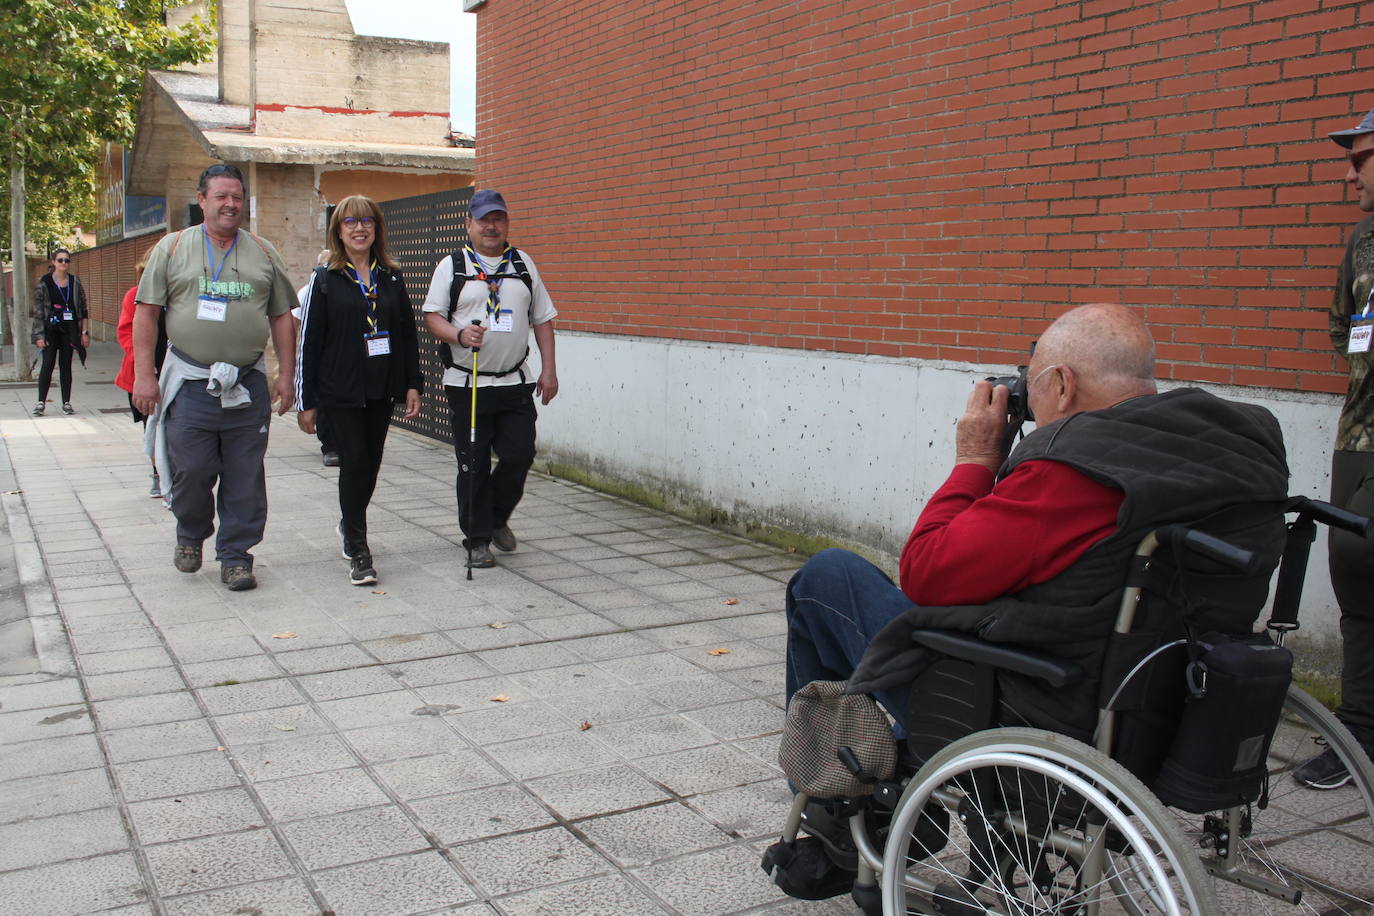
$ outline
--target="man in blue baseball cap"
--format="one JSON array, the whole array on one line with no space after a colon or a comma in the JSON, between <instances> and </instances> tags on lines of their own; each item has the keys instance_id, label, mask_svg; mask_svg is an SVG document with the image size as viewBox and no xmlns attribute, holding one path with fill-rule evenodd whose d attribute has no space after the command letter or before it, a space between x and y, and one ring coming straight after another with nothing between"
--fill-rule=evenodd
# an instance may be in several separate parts
<instances>
[{"instance_id":1,"label":"man in blue baseball cap","mask_svg":"<svg viewBox=\"0 0 1374 916\"><path fill-rule=\"evenodd\" d=\"M1339 266L1336 288L1329 316L1330 337L1336 350L1348 360L1349 369L1348 392L1339 418L1332 468L1331 502L1362 514L1374 515L1374 370L1374 351L1370 347L1374 326L1374 111L1370 111L1354 128L1330 132L1330 138L1349 152L1344 180L1354 191L1359 208L1366 214L1352 232ZM1329 567L1333 588L1340 608L1343 645L1342 700L1336 714L1374 757L1374 599L1374 541L1332 527L1329 537ZM1298 781L1314 789L1335 789L1348 783L1352 776L1329 748L1294 771Z\"/></svg>"},{"instance_id":2,"label":"man in blue baseball cap","mask_svg":"<svg viewBox=\"0 0 1374 916\"><path fill-rule=\"evenodd\" d=\"M469 569L495 566L491 546L511 552L518 546L508 520L522 496L526 478L535 458L536 397L546 406L558 393L553 323L557 313L530 254L508 245L509 221L507 205L500 192L482 188L471 197L466 224L469 243L437 264L423 308L426 328L440 341L440 354L445 367L443 382L450 405L455 452L458 460L457 501ZM536 378L527 364L531 331L539 349L540 369ZM493 470L493 454L499 461Z\"/></svg>"}]
</instances>

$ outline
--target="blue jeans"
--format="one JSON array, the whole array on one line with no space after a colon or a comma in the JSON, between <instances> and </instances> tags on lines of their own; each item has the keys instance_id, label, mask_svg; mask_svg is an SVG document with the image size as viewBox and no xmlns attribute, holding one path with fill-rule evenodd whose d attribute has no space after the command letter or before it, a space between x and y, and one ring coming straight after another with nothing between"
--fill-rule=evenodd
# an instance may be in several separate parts
<instances>
[{"instance_id":1,"label":"blue jeans","mask_svg":"<svg viewBox=\"0 0 1374 916\"><path fill-rule=\"evenodd\" d=\"M853 673L873 637L892 620L913 606L909 598L877 567L853 553L838 549L827 549L809 559L790 581L785 595L788 630L786 665L786 695L788 702L799 688L814 680L847 680ZM898 737L904 736L907 717L907 689L875 693L876 700L896 719Z\"/></svg>"}]
</instances>

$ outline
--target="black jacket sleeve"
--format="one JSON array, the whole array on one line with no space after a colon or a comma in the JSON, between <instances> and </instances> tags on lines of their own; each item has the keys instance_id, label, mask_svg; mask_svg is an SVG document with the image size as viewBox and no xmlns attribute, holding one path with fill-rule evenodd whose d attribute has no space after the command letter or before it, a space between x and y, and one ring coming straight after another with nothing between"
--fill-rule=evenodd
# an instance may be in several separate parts
<instances>
[{"instance_id":1,"label":"black jacket sleeve","mask_svg":"<svg viewBox=\"0 0 1374 916\"><path fill-rule=\"evenodd\" d=\"M392 282L399 291L396 324L399 334L401 346L400 356L402 361L407 390L412 389L423 393L424 376L419 364L418 345L418 338L412 302L403 278L397 273L392 273Z\"/></svg>"},{"instance_id":2,"label":"black jacket sleeve","mask_svg":"<svg viewBox=\"0 0 1374 916\"><path fill-rule=\"evenodd\" d=\"M317 409L319 405L318 384L325 342L328 332L329 313L326 289L326 272L317 269L312 276L309 291L301 308L301 330L297 355L296 396L299 410Z\"/></svg>"}]
</instances>

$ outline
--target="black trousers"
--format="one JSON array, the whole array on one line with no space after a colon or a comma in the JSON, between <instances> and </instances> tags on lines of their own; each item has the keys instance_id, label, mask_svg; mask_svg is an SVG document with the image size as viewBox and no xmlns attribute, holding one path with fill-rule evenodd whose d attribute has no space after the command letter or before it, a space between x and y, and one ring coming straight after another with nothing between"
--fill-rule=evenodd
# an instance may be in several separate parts
<instances>
[{"instance_id":1,"label":"black trousers","mask_svg":"<svg viewBox=\"0 0 1374 916\"><path fill-rule=\"evenodd\" d=\"M72 381L72 363L74 348L65 344L65 337L58 335L49 335L46 347L40 351L41 357L41 365L38 383L38 400L40 404L47 400L55 363L60 368L60 388L63 405L71 401Z\"/></svg>"},{"instance_id":2,"label":"black trousers","mask_svg":"<svg viewBox=\"0 0 1374 916\"><path fill-rule=\"evenodd\" d=\"M317 412L316 435L321 447L321 454L333 453L337 454L331 429L326 411L322 409Z\"/></svg>"},{"instance_id":3,"label":"black trousers","mask_svg":"<svg viewBox=\"0 0 1374 916\"><path fill-rule=\"evenodd\" d=\"M534 384L478 387L475 444L470 448L471 389L446 385L445 390L450 404L454 446L458 464L456 491L460 527L465 535L464 546L489 543L494 529L506 524L522 497L526 478L535 458L536 410L533 397ZM498 460L496 468L492 468L493 454Z\"/></svg>"},{"instance_id":4,"label":"black trousers","mask_svg":"<svg viewBox=\"0 0 1374 916\"><path fill-rule=\"evenodd\" d=\"M1332 584L1341 612L1341 630L1343 645L1342 700L1335 714L1365 747L1374 753L1374 538L1360 538L1353 534L1332 528L1329 534L1329 566ZM1338 451L1333 454L1331 503L1354 512L1374 516L1374 452Z\"/></svg>"},{"instance_id":5,"label":"black trousers","mask_svg":"<svg viewBox=\"0 0 1374 916\"><path fill-rule=\"evenodd\" d=\"M393 402L389 399L367 401L363 408L320 408L319 415L327 416L329 425L340 460L338 482L339 501L345 545L351 553L367 549L367 510L374 492L383 456L384 447L393 411Z\"/></svg>"}]
</instances>

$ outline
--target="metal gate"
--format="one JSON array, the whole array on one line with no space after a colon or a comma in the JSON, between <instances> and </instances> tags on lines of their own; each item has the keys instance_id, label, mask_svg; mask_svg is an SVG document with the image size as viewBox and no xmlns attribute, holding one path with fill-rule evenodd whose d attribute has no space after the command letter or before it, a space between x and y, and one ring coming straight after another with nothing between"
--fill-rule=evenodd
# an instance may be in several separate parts
<instances>
[{"instance_id":1,"label":"metal gate","mask_svg":"<svg viewBox=\"0 0 1374 916\"><path fill-rule=\"evenodd\" d=\"M443 258L467 244L466 223L468 206L475 189L468 187L378 203L385 219L388 251L399 266L411 298L418 332L420 363L425 379L421 415L413 420L393 419L394 425L449 443L453 442L449 407L442 386L443 367L437 353L435 340L424 328L422 308L436 264Z\"/></svg>"}]
</instances>

